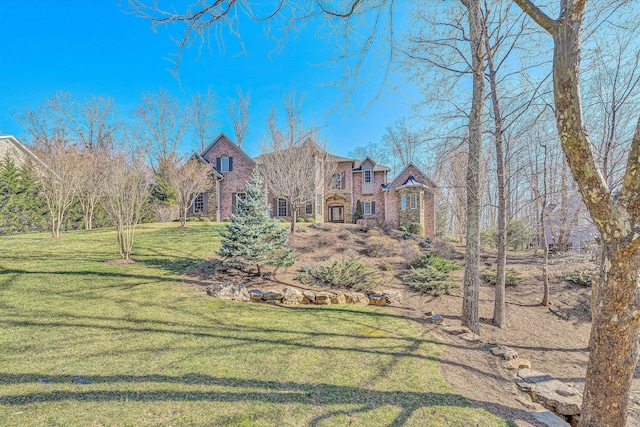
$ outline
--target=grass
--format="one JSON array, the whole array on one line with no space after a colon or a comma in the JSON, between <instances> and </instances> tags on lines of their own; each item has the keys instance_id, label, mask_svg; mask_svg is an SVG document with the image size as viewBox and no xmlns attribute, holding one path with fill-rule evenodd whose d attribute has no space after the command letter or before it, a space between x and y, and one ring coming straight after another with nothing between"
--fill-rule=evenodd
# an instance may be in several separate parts
<instances>
[{"instance_id":1,"label":"grass","mask_svg":"<svg viewBox=\"0 0 640 427\"><path fill-rule=\"evenodd\" d=\"M505 421L472 406L470 402L456 394L439 374L440 343L419 325L382 309L346 306L291 308L216 300L182 283L183 274L214 253L218 246L217 224L192 223L189 230L178 230L174 224L151 224L140 227L133 253L137 264L118 266L104 263L118 257L114 233L109 230L64 233L62 240L46 240L46 233L0 237L0 425L5 426L130 426L161 425L266 426L417 425L421 426L508 425Z\"/></svg>"}]
</instances>

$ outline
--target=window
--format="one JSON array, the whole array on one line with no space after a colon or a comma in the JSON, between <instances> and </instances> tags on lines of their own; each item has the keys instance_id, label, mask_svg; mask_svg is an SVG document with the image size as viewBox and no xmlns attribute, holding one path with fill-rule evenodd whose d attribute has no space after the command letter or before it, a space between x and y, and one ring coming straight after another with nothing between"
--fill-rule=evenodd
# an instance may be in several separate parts
<instances>
[{"instance_id":1,"label":"window","mask_svg":"<svg viewBox=\"0 0 640 427\"><path fill-rule=\"evenodd\" d=\"M221 157L220 160L220 168L219 172L227 172L230 170L229 165L229 157Z\"/></svg>"},{"instance_id":2,"label":"window","mask_svg":"<svg viewBox=\"0 0 640 427\"><path fill-rule=\"evenodd\" d=\"M363 215L370 215L371 213L371 202L363 202Z\"/></svg>"},{"instance_id":3,"label":"window","mask_svg":"<svg viewBox=\"0 0 640 427\"><path fill-rule=\"evenodd\" d=\"M278 200L277 198L277 211L278 217L286 217L287 215L287 203L286 199L279 198Z\"/></svg>"},{"instance_id":4,"label":"window","mask_svg":"<svg viewBox=\"0 0 640 427\"><path fill-rule=\"evenodd\" d=\"M417 207L417 195L415 194L410 194L409 197L409 209L416 209Z\"/></svg>"},{"instance_id":5,"label":"window","mask_svg":"<svg viewBox=\"0 0 640 427\"><path fill-rule=\"evenodd\" d=\"M306 215L310 215L313 214L313 206L311 202L308 202L305 206L305 213Z\"/></svg>"},{"instance_id":6,"label":"window","mask_svg":"<svg viewBox=\"0 0 640 427\"><path fill-rule=\"evenodd\" d=\"M401 198L401 209L404 210L406 209L406 195L402 195Z\"/></svg>"},{"instance_id":7,"label":"window","mask_svg":"<svg viewBox=\"0 0 640 427\"><path fill-rule=\"evenodd\" d=\"M371 183L372 181L372 177L371 170L365 170L364 173L364 183Z\"/></svg>"},{"instance_id":8,"label":"window","mask_svg":"<svg viewBox=\"0 0 640 427\"><path fill-rule=\"evenodd\" d=\"M334 190L341 189L342 187L342 178L341 174L336 173L332 175L332 177L330 187L330 189Z\"/></svg>"},{"instance_id":9,"label":"window","mask_svg":"<svg viewBox=\"0 0 640 427\"><path fill-rule=\"evenodd\" d=\"M193 213L200 213L204 212L204 193L199 193L196 197L194 201L193 208Z\"/></svg>"},{"instance_id":10,"label":"window","mask_svg":"<svg viewBox=\"0 0 640 427\"><path fill-rule=\"evenodd\" d=\"M316 213L317 215L321 215L322 213L322 200L320 195L317 195L316 198Z\"/></svg>"}]
</instances>

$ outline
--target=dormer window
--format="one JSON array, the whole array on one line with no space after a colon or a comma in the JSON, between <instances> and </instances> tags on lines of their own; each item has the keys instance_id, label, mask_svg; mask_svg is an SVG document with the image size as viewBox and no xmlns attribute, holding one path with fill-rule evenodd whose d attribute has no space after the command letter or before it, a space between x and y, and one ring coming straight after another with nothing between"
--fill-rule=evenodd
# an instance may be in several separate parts
<instances>
[{"instance_id":1,"label":"dormer window","mask_svg":"<svg viewBox=\"0 0 640 427\"><path fill-rule=\"evenodd\" d=\"M372 171L369 169L365 170L364 171L363 181L365 184L373 182L372 181Z\"/></svg>"}]
</instances>

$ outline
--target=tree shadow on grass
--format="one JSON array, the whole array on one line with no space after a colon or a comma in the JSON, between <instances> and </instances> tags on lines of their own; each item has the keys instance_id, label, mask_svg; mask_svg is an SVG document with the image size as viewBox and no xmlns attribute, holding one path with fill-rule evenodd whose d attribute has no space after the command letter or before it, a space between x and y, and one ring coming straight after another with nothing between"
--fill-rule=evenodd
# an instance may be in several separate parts
<instances>
[{"instance_id":1,"label":"tree shadow on grass","mask_svg":"<svg viewBox=\"0 0 640 427\"><path fill-rule=\"evenodd\" d=\"M153 391L137 390L105 390L95 389L83 391L58 390L47 392L36 392L17 395L0 396L0 404L9 405L26 405L39 403L71 401L86 402L160 402L199 401L233 403L250 401L284 405L293 403L313 406L356 405L360 408L347 410L329 410L313 418L308 425L317 427L322 421L344 414L364 413L382 406L391 406L399 408L400 412L388 426L403 426L417 409L432 407L450 407L473 408L485 402L467 399L457 394L434 392L383 391L358 387L316 383L300 383L288 381L275 381L219 377L197 374L189 374L180 376L150 375L80 376L0 373L0 384L44 383L49 384L77 384L90 388L94 384L160 383L167 384L167 388ZM170 384L218 386L230 389L223 391L183 391L171 389ZM509 408L516 418L529 420L531 416L525 411L520 411ZM511 421L509 426L516 426Z\"/></svg>"}]
</instances>

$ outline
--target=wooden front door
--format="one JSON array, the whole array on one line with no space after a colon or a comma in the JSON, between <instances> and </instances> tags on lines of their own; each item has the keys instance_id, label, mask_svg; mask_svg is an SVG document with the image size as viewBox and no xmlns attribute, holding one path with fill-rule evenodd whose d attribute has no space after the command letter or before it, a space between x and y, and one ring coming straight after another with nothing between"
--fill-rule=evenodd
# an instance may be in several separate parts
<instances>
[{"instance_id":1,"label":"wooden front door","mask_svg":"<svg viewBox=\"0 0 640 427\"><path fill-rule=\"evenodd\" d=\"M344 207L341 205L337 205L335 206L330 206L328 207L329 211L329 222L337 223L344 223Z\"/></svg>"}]
</instances>

